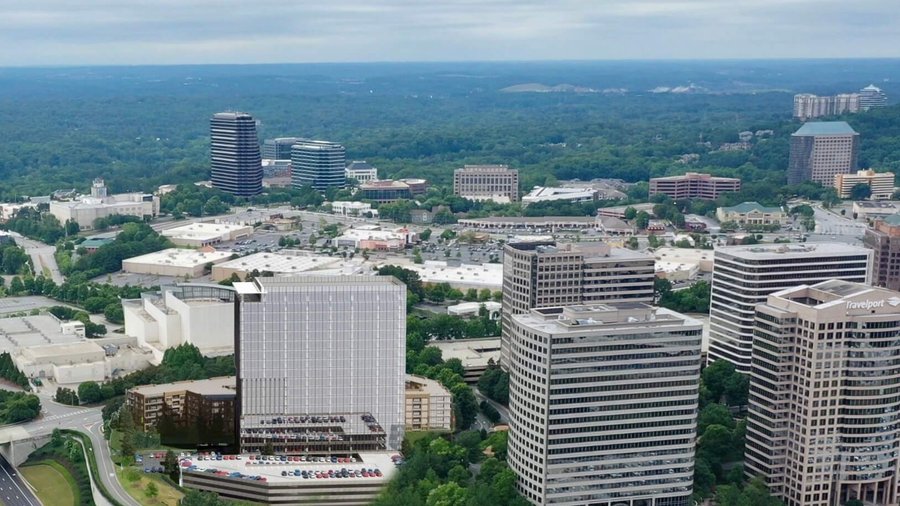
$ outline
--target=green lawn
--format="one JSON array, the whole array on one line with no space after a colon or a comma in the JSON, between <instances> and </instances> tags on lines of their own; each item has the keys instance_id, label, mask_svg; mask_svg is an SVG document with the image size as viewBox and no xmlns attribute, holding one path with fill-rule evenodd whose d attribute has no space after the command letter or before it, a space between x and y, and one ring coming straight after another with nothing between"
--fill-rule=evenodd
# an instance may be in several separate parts
<instances>
[{"instance_id":1,"label":"green lawn","mask_svg":"<svg viewBox=\"0 0 900 506\"><path fill-rule=\"evenodd\" d=\"M161 479L156 474L137 471L137 468L131 467L124 470L117 470L116 472L120 482L129 494L143 505L152 506L160 505L171 506L177 506L183 496L181 492ZM144 492L147 486L151 481L155 483L158 489L158 495L152 499L147 497ZM136 480L129 479L136 477ZM131 470L135 471L133 474Z\"/></svg>"},{"instance_id":2,"label":"green lawn","mask_svg":"<svg viewBox=\"0 0 900 506\"><path fill-rule=\"evenodd\" d=\"M76 499L77 489L74 480L67 470L54 461L44 461L38 464L20 467L20 472L35 490L38 497L44 506L73 506L77 504Z\"/></svg>"}]
</instances>

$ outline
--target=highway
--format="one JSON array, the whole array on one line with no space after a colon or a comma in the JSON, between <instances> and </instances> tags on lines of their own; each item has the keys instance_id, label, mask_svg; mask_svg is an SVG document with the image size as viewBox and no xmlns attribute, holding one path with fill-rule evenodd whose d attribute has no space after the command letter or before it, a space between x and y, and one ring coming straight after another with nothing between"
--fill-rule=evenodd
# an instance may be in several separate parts
<instances>
[{"instance_id":1,"label":"highway","mask_svg":"<svg viewBox=\"0 0 900 506\"><path fill-rule=\"evenodd\" d=\"M45 268L49 271L53 280L57 285L61 285L65 280L60 271L54 255L55 253L55 247L32 239L27 238L15 232L11 232L16 244L23 248L32 260L33 269L36 275L43 273Z\"/></svg>"},{"instance_id":2,"label":"highway","mask_svg":"<svg viewBox=\"0 0 900 506\"><path fill-rule=\"evenodd\" d=\"M99 475L93 478L99 478L113 497L122 504L129 506L141 506L138 502L129 495L120 484L115 474L115 469L111 459L109 447L102 433L102 416L100 407L76 407L63 405L55 402L49 395L39 394L42 406L42 412L41 417L29 422L12 426L0 427L0 431L10 427L18 429L24 429L32 436L38 436L50 434L55 428L79 430L89 436L95 452L100 453L96 457ZM7 489L0 478L0 500L3 500L3 492ZM101 506L109 503L104 499L96 504ZM22 502L15 505L24 505L30 503ZM34 502L32 506L38 506L39 502ZM11 473L16 472L12 467ZM1 479L4 473L0 472Z\"/></svg>"},{"instance_id":3,"label":"highway","mask_svg":"<svg viewBox=\"0 0 900 506\"><path fill-rule=\"evenodd\" d=\"M5 506L40 506L40 503L19 475L16 469L9 464L6 459L0 456L0 501Z\"/></svg>"}]
</instances>

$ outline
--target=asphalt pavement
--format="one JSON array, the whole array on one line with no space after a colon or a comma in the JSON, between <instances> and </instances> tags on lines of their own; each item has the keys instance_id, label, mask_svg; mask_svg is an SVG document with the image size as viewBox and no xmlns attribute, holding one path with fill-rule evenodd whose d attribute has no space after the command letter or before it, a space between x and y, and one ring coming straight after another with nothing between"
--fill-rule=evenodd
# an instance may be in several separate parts
<instances>
[{"instance_id":1,"label":"asphalt pavement","mask_svg":"<svg viewBox=\"0 0 900 506\"><path fill-rule=\"evenodd\" d=\"M0 454L0 501L5 506L40 506L41 504L34 495L25 483L15 468L11 466L7 460Z\"/></svg>"},{"instance_id":2,"label":"asphalt pavement","mask_svg":"<svg viewBox=\"0 0 900 506\"><path fill-rule=\"evenodd\" d=\"M35 275L43 273L45 268L49 271L53 280L58 286L64 282L64 278L59 270L55 257L55 247L32 239L27 238L17 233L13 232L11 234L18 245L25 249L26 253L31 257Z\"/></svg>"}]
</instances>

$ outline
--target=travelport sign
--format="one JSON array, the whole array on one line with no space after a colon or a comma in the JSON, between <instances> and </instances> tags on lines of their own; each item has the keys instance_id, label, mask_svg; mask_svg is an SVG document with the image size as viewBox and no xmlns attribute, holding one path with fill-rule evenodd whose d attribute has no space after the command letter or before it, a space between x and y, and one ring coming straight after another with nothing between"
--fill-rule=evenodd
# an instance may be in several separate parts
<instances>
[{"instance_id":1,"label":"travelport sign","mask_svg":"<svg viewBox=\"0 0 900 506\"><path fill-rule=\"evenodd\" d=\"M884 308L886 304L888 304L893 307L900 305L900 298L896 297L893 297L889 299L856 301L846 301L846 309L860 309L867 310L879 308Z\"/></svg>"}]
</instances>

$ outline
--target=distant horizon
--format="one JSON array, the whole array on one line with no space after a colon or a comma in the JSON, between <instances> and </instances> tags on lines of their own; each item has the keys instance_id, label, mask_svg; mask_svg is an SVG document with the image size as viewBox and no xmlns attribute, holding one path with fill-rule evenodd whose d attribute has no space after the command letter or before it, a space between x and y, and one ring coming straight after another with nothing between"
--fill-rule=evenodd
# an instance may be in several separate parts
<instances>
[{"instance_id":1,"label":"distant horizon","mask_svg":"<svg viewBox=\"0 0 900 506\"><path fill-rule=\"evenodd\" d=\"M612 63L717 63L740 62L789 62L793 61L828 62L900 61L900 55L894 56L832 57L733 57L711 58L628 58L580 59L493 59L471 60L391 60L371 61L357 60L335 61L283 61L261 62L214 62L150 63L90 63L78 64L0 65L0 69L52 69L154 67L198 67L231 66L259 67L266 66L317 65L325 66L344 65L402 65L477 64L577 64Z\"/></svg>"}]
</instances>

